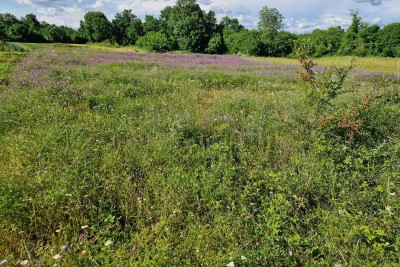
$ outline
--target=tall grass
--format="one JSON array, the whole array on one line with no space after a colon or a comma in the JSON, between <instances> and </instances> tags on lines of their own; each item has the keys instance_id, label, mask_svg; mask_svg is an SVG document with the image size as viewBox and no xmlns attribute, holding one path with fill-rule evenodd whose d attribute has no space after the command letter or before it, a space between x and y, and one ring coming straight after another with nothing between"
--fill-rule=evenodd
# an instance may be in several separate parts
<instances>
[{"instance_id":1,"label":"tall grass","mask_svg":"<svg viewBox=\"0 0 400 267\"><path fill-rule=\"evenodd\" d=\"M188 66L181 55L182 65L161 59L157 62L136 59L121 61L121 55L99 53L81 48L53 48L37 51L15 70L8 88L0 99L0 182L0 255L11 264L21 263L69 266L225 266L233 263L237 266L395 266L399 264L399 177L400 100L399 83L397 79L371 78L365 72L351 77L323 115L319 116L306 84L296 79L295 70L284 65L239 65L237 59L234 68L223 66L203 67L199 58L197 65ZM104 58L93 62L93 57Z\"/></svg>"},{"instance_id":2,"label":"tall grass","mask_svg":"<svg viewBox=\"0 0 400 267\"><path fill-rule=\"evenodd\" d=\"M355 57L356 59L358 69L376 72L383 72L395 74L400 76L400 59L394 58L372 57ZM335 66L342 67L346 66L352 57L340 56L333 56L329 57L324 57L315 59L316 63L321 66L326 67L333 65ZM289 64L294 65L298 64L297 59L283 58L272 58L248 57L251 59L256 61L269 63L280 64Z\"/></svg>"}]
</instances>

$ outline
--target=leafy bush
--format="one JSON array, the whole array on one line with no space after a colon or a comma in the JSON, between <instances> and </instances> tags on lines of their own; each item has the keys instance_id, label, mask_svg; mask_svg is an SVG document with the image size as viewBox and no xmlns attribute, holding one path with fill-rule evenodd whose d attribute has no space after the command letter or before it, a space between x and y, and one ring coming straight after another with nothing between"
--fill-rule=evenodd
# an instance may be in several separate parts
<instances>
[{"instance_id":1,"label":"leafy bush","mask_svg":"<svg viewBox=\"0 0 400 267\"><path fill-rule=\"evenodd\" d=\"M164 52L169 51L170 47L169 41L167 37L164 33L160 32L149 32L144 36L140 37L137 42L137 45L149 51Z\"/></svg>"},{"instance_id":2,"label":"leafy bush","mask_svg":"<svg viewBox=\"0 0 400 267\"><path fill-rule=\"evenodd\" d=\"M205 51L206 53L213 54L223 54L226 50L226 48L223 39L220 34L216 34L211 38L207 48Z\"/></svg>"},{"instance_id":3,"label":"leafy bush","mask_svg":"<svg viewBox=\"0 0 400 267\"><path fill-rule=\"evenodd\" d=\"M306 40L299 40L297 43L297 53L299 57L299 60L305 72L301 73L300 74L301 79L311 85L311 90L309 94L312 100L311 100L317 107L317 111L323 113L331 106L332 100L336 98L343 88L345 80L351 71L355 66L355 61L354 57L348 67L340 67L332 66L325 68L323 72L319 74L314 70L317 64L311 59L309 57L312 47Z\"/></svg>"},{"instance_id":4,"label":"leafy bush","mask_svg":"<svg viewBox=\"0 0 400 267\"><path fill-rule=\"evenodd\" d=\"M22 52L26 52L28 51L16 43L6 42L0 41L0 51L7 51Z\"/></svg>"},{"instance_id":5,"label":"leafy bush","mask_svg":"<svg viewBox=\"0 0 400 267\"><path fill-rule=\"evenodd\" d=\"M400 23L394 23L384 27L379 33L378 48L378 50L382 56L394 57L398 55L398 48L400 45Z\"/></svg>"},{"instance_id":6,"label":"leafy bush","mask_svg":"<svg viewBox=\"0 0 400 267\"><path fill-rule=\"evenodd\" d=\"M315 29L309 36L310 42L313 48L312 56L316 57L320 57L326 55L332 55L336 53L340 47L344 32L344 30L339 26L337 27L332 27L325 30Z\"/></svg>"},{"instance_id":7,"label":"leafy bush","mask_svg":"<svg viewBox=\"0 0 400 267\"><path fill-rule=\"evenodd\" d=\"M265 44L260 40L260 36L259 32L255 31L244 30L239 32L235 32L231 30L224 30L224 40L228 50L228 54L238 54L254 56L262 56L266 54Z\"/></svg>"}]
</instances>

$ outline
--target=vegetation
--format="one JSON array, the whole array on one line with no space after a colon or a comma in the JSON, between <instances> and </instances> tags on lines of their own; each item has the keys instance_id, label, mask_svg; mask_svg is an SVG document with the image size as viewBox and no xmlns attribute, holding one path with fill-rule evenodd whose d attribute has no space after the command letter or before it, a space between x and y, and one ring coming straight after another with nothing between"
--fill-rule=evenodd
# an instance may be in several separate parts
<instances>
[{"instance_id":1,"label":"vegetation","mask_svg":"<svg viewBox=\"0 0 400 267\"><path fill-rule=\"evenodd\" d=\"M300 35L282 31L284 18L277 9L266 6L259 12L258 30L246 29L237 18L224 17L218 24L213 11L206 12L201 9L196 0L177 0L175 6L168 6L163 9L158 17L146 15L143 22L129 9L116 14L115 18L110 22L102 12L88 12L77 30L63 26L51 25L45 22L39 22L34 14L29 14L19 20L11 14L0 14L0 41L17 42L39 42L83 44L88 43L105 43L125 46L132 45L137 45L143 48L161 52L178 50L187 52L221 54L237 54L253 56L295 57L293 52L297 40L308 40L311 44L310 54L314 57L319 57L329 55L359 56L364 57L369 56L400 57L400 23L392 23L381 29L378 25L369 25L363 22L359 13L351 11L352 23L347 31L339 26L324 30L318 29L309 34ZM156 39L160 40L167 39L164 44L153 45Z\"/></svg>"},{"instance_id":2,"label":"vegetation","mask_svg":"<svg viewBox=\"0 0 400 267\"><path fill-rule=\"evenodd\" d=\"M3 79L0 103L0 158L0 261L9 265L105 266L399 266L400 152L400 100L399 81L393 72L355 70L349 59L329 58L344 65L323 69L308 57L313 47L301 42L298 49L303 68L286 59L264 59L257 61L235 56L131 53L111 52L116 48L104 46L102 51L96 50L97 46L58 46L35 50L24 59L26 54L1 54L11 68L0 68ZM390 59L377 59L375 66L396 64ZM360 60L360 66L367 70L373 64Z\"/></svg>"},{"instance_id":3,"label":"vegetation","mask_svg":"<svg viewBox=\"0 0 400 267\"><path fill-rule=\"evenodd\" d=\"M0 52L0 93L2 92L4 88L8 85L10 76L16 64L20 62L25 58L25 54L23 53L11 52Z\"/></svg>"}]
</instances>

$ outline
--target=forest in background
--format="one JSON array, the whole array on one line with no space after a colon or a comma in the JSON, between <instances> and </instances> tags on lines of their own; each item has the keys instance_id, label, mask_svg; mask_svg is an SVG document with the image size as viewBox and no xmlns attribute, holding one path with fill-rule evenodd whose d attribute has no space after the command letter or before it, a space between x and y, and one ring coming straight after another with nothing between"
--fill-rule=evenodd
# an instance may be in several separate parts
<instances>
[{"instance_id":1,"label":"forest in background","mask_svg":"<svg viewBox=\"0 0 400 267\"><path fill-rule=\"evenodd\" d=\"M329 55L343 55L366 56L400 57L400 23L392 23L382 28L376 24L372 25L363 22L359 12L351 10L352 23L346 31L341 26L331 27L325 30L317 29L308 34L296 34L282 30L284 18L280 12L274 8L264 7L259 14L258 29L248 29L240 23L237 18L223 17L219 23L213 10L207 12L201 9L196 0L177 0L175 6L168 6L163 9L158 17L146 15L143 21L134 14L132 10L126 10L116 14L114 19L109 21L104 13L95 11L87 12L78 29L50 24L44 21L40 22L34 14L28 14L20 19L9 13L0 14L0 50L12 49L12 42L23 42L38 43L42 42L57 43L101 43L124 46L129 45L135 45L150 51L162 52L175 51L184 51L198 53L221 54L236 54L258 56L287 57L292 55L297 39L307 39L311 47L311 56L318 57Z\"/></svg>"}]
</instances>

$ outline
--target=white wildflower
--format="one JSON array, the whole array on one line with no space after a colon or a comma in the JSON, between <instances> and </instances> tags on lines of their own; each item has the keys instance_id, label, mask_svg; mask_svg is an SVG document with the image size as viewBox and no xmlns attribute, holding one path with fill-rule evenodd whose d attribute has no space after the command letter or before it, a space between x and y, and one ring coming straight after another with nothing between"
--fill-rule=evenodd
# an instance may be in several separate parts
<instances>
[{"instance_id":1,"label":"white wildflower","mask_svg":"<svg viewBox=\"0 0 400 267\"><path fill-rule=\"evenodd\" d=\"M62 258L62 257L59 253L55 255L54 254L53 259L57 260L61 258Z\"/></svg>"},{"instance_id":2,"label":"white wildflower","mask_svg":"<svg viewBox=\"0 0 400 267\"><path fill-rule=\"evenodd\" d=\"M88 225L85 225L81 227L81 229L85 229L89 227Z\"/></svg>"},{"instance_id":3,"label":"white wildflower","mask_svg":"<svg viewBox=\"0 0 400 267\"><path fill-rule=\"evenodd\" d=\"M104 246L108 246L114 243L112 242L114 241L109 240L105 242Z\"/></svg>"},{"instance_id":4,"label":"white wildflower","mask_svg":"<svg viewBox=\"0 0 400 267\"><path fill-rule=\"evenodd\" d=\"M242 255L241 257L242 258L240 259L244 261L248 259L246 257Z\"/></svg>"},{"instance_id":5,"label":"white wildflower","mask_svg":"<svg viewBox=\"0 0 400 267\"><path fill-rule=\"evenodd\" d=\"M235 265L233 261L230 262L225 266L230 267L234 267Z\"/></svg>"}]
</instances>

